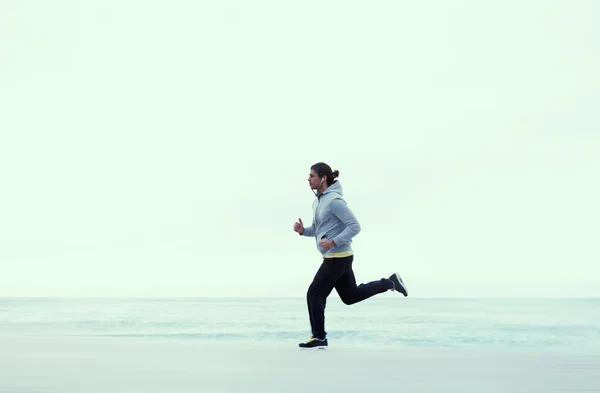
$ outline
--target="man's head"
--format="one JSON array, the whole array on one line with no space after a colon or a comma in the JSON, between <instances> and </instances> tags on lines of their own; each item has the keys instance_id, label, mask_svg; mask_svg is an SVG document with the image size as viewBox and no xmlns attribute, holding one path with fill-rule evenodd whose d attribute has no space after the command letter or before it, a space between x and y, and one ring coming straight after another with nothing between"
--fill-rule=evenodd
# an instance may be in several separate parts
<instances>
[{"instance_id":1,"label":"man's head","mask_svg":"<svg viewBox=\"0 0 600 393\"><path fill-rule=\"evenodd\" d=\"M311 166L310 170L311 169L308 180L311 189L316 190L322 191L334 183L339 175L339 170L332 171L331 167L325 163L320 162Z\"/></svg>"}]
</instances>

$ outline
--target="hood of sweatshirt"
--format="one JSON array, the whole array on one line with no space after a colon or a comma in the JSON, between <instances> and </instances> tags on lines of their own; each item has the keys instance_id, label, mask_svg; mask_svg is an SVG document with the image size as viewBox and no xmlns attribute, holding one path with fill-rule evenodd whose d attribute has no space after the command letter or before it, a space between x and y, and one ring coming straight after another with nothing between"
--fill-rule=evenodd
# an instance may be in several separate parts
<instances>
[{"instance_id":1,"label":"hood of sweatshirt","mask_svg":"<svg viewBox=\"0 0 600 393\"><path fill-rule=\"evenodd\" d=\"M343 196L343 189L339 180L336 180L332 185L328 186L326 190L320 195L317 197L319 198L330 193L336 193L340 195L341 196Z\"/></svg>"}]
</instances>

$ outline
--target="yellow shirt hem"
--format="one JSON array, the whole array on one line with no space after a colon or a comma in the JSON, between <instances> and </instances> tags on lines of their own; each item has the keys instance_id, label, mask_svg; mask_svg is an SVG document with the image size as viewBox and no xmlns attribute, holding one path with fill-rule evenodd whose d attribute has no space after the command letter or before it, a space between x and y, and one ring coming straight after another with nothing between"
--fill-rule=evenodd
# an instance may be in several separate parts
<instances>
[{"instance_id":1,"label":"yellow shirt hem","mask_svg":"<svg viewBox=\"0 0 600 393\"><path fill-rule=\"evenodd\" d=\"M333 258L346 257L354 254L353 253L352 251L341 251L343 252L339 252L329 253L324 256L324 258Z\"/></svg>"}]
</instances>

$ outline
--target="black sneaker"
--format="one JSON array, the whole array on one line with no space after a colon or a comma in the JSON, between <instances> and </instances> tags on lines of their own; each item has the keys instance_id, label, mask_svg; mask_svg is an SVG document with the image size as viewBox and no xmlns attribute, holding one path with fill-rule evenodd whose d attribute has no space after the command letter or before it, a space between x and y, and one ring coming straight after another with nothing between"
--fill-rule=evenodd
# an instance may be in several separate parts
<instances>
[{"instance_id":1,"label":"black sneaker","mask_svg":"<svg viewBox=\"0 0 600 393\"><path fill-rule=\"evenodd\" d=\"M393 273L389 278L395 286L391 289L393 290L401 293L406 297L408 296L406 288L406 286L398 273Z\"/></svg>"},{"instance_id":2,"label":"black sneaker","mask_svg":"<svg viewBox=\"0 0 600 393\"><path fill-rule=\"evenodd\" d=\"M328 346L328 343L326 338L322 340L314 337L311 337L308 341L304 343L300 343L299 346L301 348L323 348Z\"/></svg>"}]
</instances>

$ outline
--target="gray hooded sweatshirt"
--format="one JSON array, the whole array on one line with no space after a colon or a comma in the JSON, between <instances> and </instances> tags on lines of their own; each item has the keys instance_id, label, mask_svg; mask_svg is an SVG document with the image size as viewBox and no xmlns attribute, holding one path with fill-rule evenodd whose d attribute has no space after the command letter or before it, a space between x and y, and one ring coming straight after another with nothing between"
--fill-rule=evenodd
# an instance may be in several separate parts
<instances>
[{"instance_id":1,"label":"gray hooded sweatshirt","mask_svg":"<svg viewBox=\"0 0 600 393\"><path fill-rule=\"evenodd\" d=\"M360 232L361 228L359 223L347 204L343 197L343 189L338 179L324 191L313 203L313 222L311 226L305 228L301 236L315 237L316 245L319 252L326 258L328 254L352 251L351 246L352 238ZM326 250L321 247L319 241L323 238L333 240L335 244L333 248Z\"/></svg>"}]
</instances>

